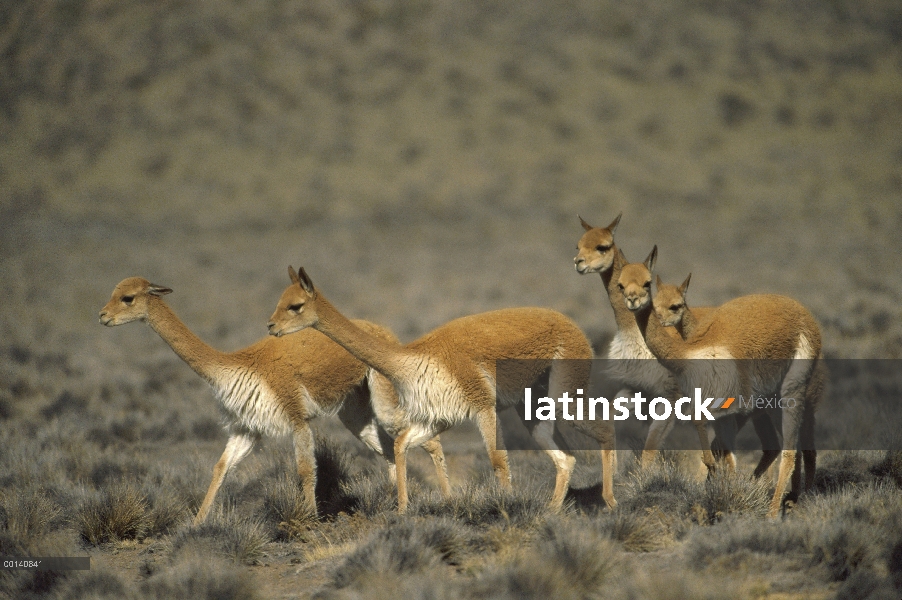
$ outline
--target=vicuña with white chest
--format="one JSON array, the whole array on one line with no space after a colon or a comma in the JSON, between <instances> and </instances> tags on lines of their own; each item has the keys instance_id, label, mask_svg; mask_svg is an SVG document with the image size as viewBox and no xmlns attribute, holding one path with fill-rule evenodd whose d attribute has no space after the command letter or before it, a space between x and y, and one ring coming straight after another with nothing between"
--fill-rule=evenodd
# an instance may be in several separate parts
<instances>
[{"instance_id":1,"label":"vicu\u00f1a with white chest","mask_svg":"<svg viewBox=\"0 0 902 600\"><path fill-rule=\"evenodd\" d=\"M791 298L772 294L744 296L723 304L698 324L692 336L687 341L669 332L655 313L651 293L652 273L657 255L656 246L644 263L627 264L622 268L618 282L626 306L634 314L636 322L649 348L662 364L676 376L683 394L690 397L696 388L725 397L780 397L794 400L782 407L783 442L777 482L768 513L772 518L779 513L788 482L794 471L800 430L805 415L809 386L821 353L821 334L817 322L806 308ZM728 409L718 411L716 416L748 413L751 409L735 401ZM734 440L726 433L724 441L730 449ZM735 438L735 420L730 434Z\"/></svg>"},{"instance_id":2,"label":"vicu\u00f1a with white chest","mask_svg":"<svg viewBox=\"0 0 902 600\"><path fill-rule=\"evenodd\" d=\"M550 367L549 396L558 397L563 390L587 389L592 348L581 330L567 317L553 310L540 308L510 308L455 319L406 345L377 337L348 320L317 290L304 270L295 271L288 267L292 283L283 293L269 323L271 335L284 336L311 327L318 329L362 361L389 379L399 394L400 406L412 423L395 441L399 511L404 512L407 506L406 469L405 453L409 445L421 439L427 439L466 419L475 421L483 438L493 469L502 487L510 488L508 457L496 426L496 410L523 398L503 398L496 404L496 359L532 359L519 375L523 381L504 383L529 385ZM553 421L543 421L532 430L533 437L551 457L558 471L550 506L557 509L562 504L575 462L572 454L555 443ZM604 422L597 422L594 436L601 442L604 471L602 495L609 506L613 506L613 428Z\"/></svg>"},{"instance_id":3,"label":"vicu\u00f1a with white chest","mask_svg":"<svg viewBox=\"0 0 902 600\"><path fill-rule=\"evenodd\" d=\"M315 514L316 465L314 458L314 439L308 422L317 416L335 414L352 433L390 462L390 476L394 476L393 445L385 434L395 435L409 425L399 410L393 388L374 373L367 386L367 367L325 336L312 330L287 338L267 337L244 349L228 353L219 351L204 343L183 324L161 297L173 290L134 276L117 284L110 300L100 312L100 322L109 327L140 320L145 322L199 375L210 384L220 405L229 437L225 450L213 470L213 478L194 521L196 525L204 521L228 472L248 454L261 436L292 434L297 466L305 502ZM424 440L423 448L433 457L443 494L451 494L439 439ZM363 321L354 323L374 339L396 342L396 338L385 328ZM384 430L380 431L379 418Z\"/></svg>"}]
</instances>

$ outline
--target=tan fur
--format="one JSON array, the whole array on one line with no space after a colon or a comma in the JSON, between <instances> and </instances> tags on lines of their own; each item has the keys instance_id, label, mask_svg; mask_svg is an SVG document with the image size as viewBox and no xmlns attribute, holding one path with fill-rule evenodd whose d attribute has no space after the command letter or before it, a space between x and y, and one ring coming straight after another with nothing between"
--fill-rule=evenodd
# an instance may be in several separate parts
<instances>
[{"instance_id":1,"label":"tan fur","mask_svg":"<svg viewBox=\"0 0 902 600\"><path fill-rule=\"evenodd\" d=\"M816 452L813 439L814 415L825 391L828 375L822 354L814 367L810 381L806 389L805 410L802 421L800 437L800 453L796 458L796 464L792 477L790 499L795 501L802 491L809 491L813 485L816 468ZM707 318L712 309L690 309L686 299L691 273L680 286L664 283L658 275L655 284L656 290L652 304L656 315L665 327L674 326L683 340L690 339L698 330L699 323ZM754 472L756 478L764 474L780 455L778 435L773 422L765 412L757 411L749 415L736 415L737 430L742 428L750 417L763 447L763 455ZM730 451L718 437L711 442L715 455L732 456ZM801 486L802 458L804 458L805 486ZM730 461L735 465L735 458Z\"/></svg>"},{"instance_id":2,"label":"tan fur","mask_svg":"<svg viewBox=\"0 0 902 600\"><path fill-rule=\"evenodd\" d=\"M717 393L734 397L777 394L798 399L795 407L783 409L783 448L776 487L768 514L773 517L779 513L787 485L794 472L800 432L807 417L813 418L813 407L808 404L808 391L821 351L820 328L810 312L792 298L772 294L744 296L725 303L699 322L691 337L685 340L670 334L657 317L649 318L654 309L651 297L651 274L657 255L656 246L644 263L628 264L622 268L618 283L627 306L633 313L646 342L659 361L675 374L685 395L690 395L695 387L717 389ZM742 360L712 369L710 362L686 360L694 358L720 358ZM736 403L718 415L741 414L747 410ZM735 421L732 431L723 431L729 449L729 436L735 436Z\"/></svg>"},{"instance_id":3,"label":"tan fur","mask_svg":"<svg viewBox=\"0 0 902 600\"><path fill-rule=\"evenodd\" d=\"M622 295L617 285L621 269L627 261L615 243L613 234L622 216L618 215L606 228L593 227L580 217L581 224L585 231L577 246L578 253L574 259L575 268L580 274L599 273L614 313L617 332L606 357L617 361L611 363L610 376L628 387L617 392L617 397L629 397L633 395L632 389L638 389L656 396L667 397L673 401L678 398L678 386L675 379L664 369L652 361L653 355L644 342L632 314L624 305ZM641 461L646 466L653 461L675 421L673 417L665 421L653 421L650 426ZM713 471L715 467L714 457L709 448L706 422L694 422L702 451L702 459L709 471Z\"/></svg>"},{"instance_id":4,"label":"tan fur","mask_svg":"<svg viewBox=\"0 0 902 600\"><path fill-rule=\"evenodd\" d=\"M535 360L504 387L520 384L528 387L546 368L551 367L549 396L557 398L563 390L587 389L589 375L586 363L551 359L591 359L591 346L579 328L567 317L550 309L536 308L505 309L456 319L406 345L374 337L344 317L317 291L303 269L296 272L289 268L292 283L283 293L269 323L271 334L281 336L312 327L324 333L392 382L398 392L401 406L412 424L409 430L400 434L395 443L398 478L398 503L400 512L405 512L407 504L405 456L407 445L424 436L432 436L465 419L474 419L482 434L492 466L502 486L510 487L508 460L496 426L496 410L516 402L516 398L503 398L496 407L495 380L495 361L503 359L530 359ZM550 506L557 509L562 504L575 461L571 454L554 441L553 423L549 421L537 426L532 432L534 438L551 457L557 469L556 483ZM615 504L612 490L613 428L600 421L590 433L602 443L602 456L606 462L603 496L610 507Z\"/></svg>"},{"instance_id":5,"label":"tan fur","mask_svg":"<svg viewBox=\"0 0 902 600\"><path fill-rule=\"evenodd\" d=\"M109 302L100 312L100 323L112 327L141 319L154 329L189 366L212 386L221 406L230 438L225 451L213 470L213 478L194 522L203 522L228 471L244 457L262 435L293 434L298 474L301 478L305 500L312 511L316 511L314 493L316 478L313 439L308 421L322 414L336 414L349 430L389 461L390 475L394 476L393 445L383 434L396 435L408 426L397 406L397 397L390 385L386 388L378 376L370 377L374 385L367 386L367 367L325 336L313 330L288 338L267 337L244 349L228 353L213 349L198 338L180 321L160 296L172 291L134 276L117 284ZM443 492L450 493L441 446L437 438L423 445L432 456ZM386 328L359 320L356 325L378 339L396 342L394 335ZM370 406L370 389L374 390L374 407Z\"/></svg>"}]
</instances>

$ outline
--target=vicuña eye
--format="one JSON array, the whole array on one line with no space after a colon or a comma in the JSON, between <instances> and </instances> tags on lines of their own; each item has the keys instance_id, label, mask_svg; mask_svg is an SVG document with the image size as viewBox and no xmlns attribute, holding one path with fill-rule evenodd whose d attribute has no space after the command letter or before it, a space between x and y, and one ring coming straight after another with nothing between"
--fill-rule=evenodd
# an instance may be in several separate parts
<instances>
[{"instance_id":1,"label":"vicu\u00f1a eye","mask_svg":"<svg viewBox=\"0 0 902 600\"><path fill-rule=\"evenodd\" d=\"M296 303L298 304L293 304L288 307L288 310L292 312L299 312L302 308L303 307L303 303Z\"/></svg>"},{"instance_id":2,"label":"vicu\u00f1a eye","mask_svg":"<svg viewBox=\"0 0 902 600\"><path fill-rule=\"evenodd\" d=\"M670 306L670 310L675 312L679 310L682 306L678 304L674 304Z\"/></svg>"},{"instance_id":3,"label":"vicu\u00f1a eye","mask_svg":"<svg viewBox=\"0 0 902 600\"><path fill-rule=\"evenodd\" d=\"M646 288L650 288L651 283L650 281L646 281L644 284L645 289Z\"/></svg>"},{"instance_id":4,"label":"vicu\u00f1a eye","mask_svg":"<svg viewBox=\"0 0 902 600\"><path fill-rule=\"evenodd\" d=\"M134 300L134 296L125 296L123 297L122 298L122 302L126 304L132 304Z\"/></svg>"},{"instance_id":5,"label":"vicu\u00f1a eye","mask_svg":"<svg viewBox=\"0 0 902 600\"><path fill-rule=\"evenodd\" d=\"M610 250L611 246L609 245L599 245L595 247L598 252L605 252L609 250Z\"/></svg>"}]
</instances>

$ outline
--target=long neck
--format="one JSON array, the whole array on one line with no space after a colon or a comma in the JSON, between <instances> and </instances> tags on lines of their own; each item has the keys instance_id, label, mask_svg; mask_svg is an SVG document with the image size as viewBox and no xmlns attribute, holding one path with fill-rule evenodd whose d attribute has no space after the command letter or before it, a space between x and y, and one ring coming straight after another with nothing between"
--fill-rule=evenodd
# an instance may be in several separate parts
<instances>
[{"instance_id":1,"label":"long neck","mask_svg":"<svg viewBox=\"0 0 902 600\"><path fill-rule=\"evenodd\" d=\"M185 326L163 300L154 298L149 300L147 323L172 349L185 362L199 375L209 382L213 382L217 368L228 362L227 355L209 346L199 338Z\"/></svg>"},{"instance_id":2,"label":"long neck","mask_svg":"<svg viewBox=\"0 0 902 600\"><path fill-rule=\"evenodd\" d=\"M657 317L653 315L653 310L650 303L647 307L633 314L635 323L648 347L662 365L673 372L681 372L686 365L679 359L686 355L687 346L683 340L668 333Z\"/></svg>"},{"instance_id":3,"label":"long neck","mask_svg":"<svg viewBox=\"0 0 902 600\"><path fill-rule=\"evenodd\" d=\"M611 248L614 254L614 260L612 266L609 270L600 273L604 285L607 291L610 303L614 312L616 323L619 331L624 332L636 330L636 321L633 315L626 306L623 295L618 286L620 275L624 264L620 255L619 249L615 246Z\"/></svg>"},{"instance_id":4,"label":"long neck","mask_svg":"<svg viewBox=\"0 0 902 600\"><path fill-rule=\"evenodd\" d=\"M698 323L698 319L688 306L684 306L680 321L676 324L676 328L683 340L689 339L697 329Z\"/></svg>"},{"instance_id":5,"label":"long neck","mask_svg":"<svg viewBox=\"0 0 902 600\"><path fill-rule=\"evenodd\" d=\"M317 303L318 320L314 327L340 345L356 358L394 382L404 379L407 375L407 369L412 363L408 360L416 354L397 343L384 340L361 329L343 315L320 294Z\"/></svg>"}]
</instances>

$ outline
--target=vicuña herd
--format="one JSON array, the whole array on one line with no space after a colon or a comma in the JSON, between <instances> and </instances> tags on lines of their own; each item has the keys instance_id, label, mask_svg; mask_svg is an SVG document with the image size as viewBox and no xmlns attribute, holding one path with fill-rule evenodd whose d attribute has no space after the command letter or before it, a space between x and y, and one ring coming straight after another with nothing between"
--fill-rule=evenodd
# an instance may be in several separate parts
<instances>
[{"instance_id":1,"label":"vicu\u00f1a herd","mask_svg":"<svg viewBox=\"0 0 902 600\"><path fill-rule=\"evenodd\" d=\"M366 321L348 319L328 301L303 269L289 268L290 284L284 291L269 322L269 336L242 350L222 353L203 342L182 323L162 298L172 290L135 276L121 281L100 313L100 322L108 327L143 320L213 389L230 436L194 522L203 523L229 470L243 459L261 436L292 434L303 500L316 513L314 439L309 422L319 415L336 415L353 434L388 461L390 478L397 484L398 512L407 510L407 450L421 446L433 459L442 495L452 495L439 433L467 419L475 422L483 438L490 462L502 488L511 488L511 474L496 412L523 400L523 396L506 392L531 386L547 373L549 398L588 391L593 352L587 337L569 317L547 308L510 308L458 318L404 345L386 328ZM686 302L689 277L679 287L656 280L657 295L651 295L656 246L643 263L629 263L613 239L620 215L608 227L596 228L579 218L585 232L578 243L574 266L580 274L599 273L618 327L607 354L603 375L624 387L617 396L627 398L636 390L674 402L701 387L729 397L777 397L797 399L782 409L781 437L769 414L740 401L716 412L714 441L708 442L707 420L694 415L703 461L712 473L719 455L728 469L735 469L734 449L738 430L750 419L765 451L753 475L760 477L779 456L779 472L768 515L778 516L791 481L790 499L811 486L815 470L814 413L827 385L819 326L809 311L796 301L776 294L739 297L720 306L689 309ZM557 473L549 508L562 508L576 460L554 420L523 420L533 439L552 459ZM614 509L615 433L613 420L570 420L573 427L595 439L601 447L603 501ZM676 421L674 413L668 419L651 421L640 463L643 468L653 460ZM499 386L496 360L523 359Z\"/></svg>"}]
</instances>

